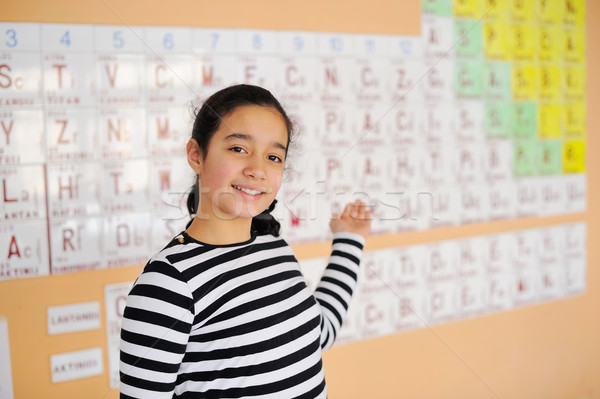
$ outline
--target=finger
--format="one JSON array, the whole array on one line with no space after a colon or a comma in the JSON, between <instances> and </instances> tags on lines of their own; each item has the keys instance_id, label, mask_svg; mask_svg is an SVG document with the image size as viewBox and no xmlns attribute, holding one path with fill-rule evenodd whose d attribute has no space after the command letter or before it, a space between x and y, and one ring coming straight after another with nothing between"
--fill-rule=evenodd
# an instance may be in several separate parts
<instances>
[{"instance_id":1,"label":"finger","mask_svg":"<svg viewBox=\"0 0 600 399\"><path fill-rule=\"evenodd\" d=\"M358 209L362 208L365 204L364 202L359 199L358 199L353 203L353 207L357 209Z\"/></svg>"},{"instance_id":2,"label":"finger","mask_svg":"<svg viewBox=\"0 0 600 399\"><path fill-rule=\"evenodd\" d=\"M367 207L366 203L361 200L356 200L354 204L354 217L357 218L363 218L364 214L367 209Z\"/></svg>"},{"instance_id":3,"label":"finger","mask_svg":"<svg viewBox=\"0 0 600 399\"><path fill-rule=\"evenodd\" d=\"M368 212L363 206L358 213L357 218L363 220L368 218Z\"/></svg>"},{"instance_id":4,"label":"finger","mask_svg":"<svg viewBox=\"0 0 600 399\"><path fill-rule=\"evenodd\" d=\"M355 219L357 216L358 208L359 208L355 201L354 203L350 204L349 205L349 215L350 217Z\"/></svg>"},{"instance_id":5,"label":"finger","mask_svg":"<svg viewBox=\"0 0 600 399\"><path fill-rule=\"evenodd\" d=\"M352 208L351 212L351 216L355 219L359 219L360 218L361 206L357 204L355 204Z\"/></svg>"},{"instance_id":6,"label":"finger","mask_svg":"<svg viewBox=\"0 0 600 399\"><path fill-rule=\"evenodd\" d=\"M363 203L363 204L360 209L359 216L360 219L370 219L372 215L372 211L369 206Z\"/></svg>"},{"instance_id":7,"label":"finger","mask_svg":"<svg viewBox=\"0 0 600 399\"><path fill-rule=\"evenodd\" d=\"M352 208L351 204L347 204L346 207L345 207L341 217L349 217L351 213L351 208Z\"/></svg>"},{"instance_id":8,"label":"finger","mask_svg":"<svg viewBox=\"0 0 600 399\"><path fill-rule=\"evenodd\" d=\"M357 218L360 219L364 219L365 217L365 207L363 206L357 210Z\"/></svg>"}]
</instances>

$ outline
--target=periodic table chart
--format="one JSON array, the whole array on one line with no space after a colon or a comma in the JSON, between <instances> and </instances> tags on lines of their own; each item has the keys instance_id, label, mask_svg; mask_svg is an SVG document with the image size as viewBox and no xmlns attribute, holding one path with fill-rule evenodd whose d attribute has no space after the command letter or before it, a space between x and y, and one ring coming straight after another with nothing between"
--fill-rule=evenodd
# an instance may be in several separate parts
<instances>
[{"instance_id":1,"label":"periodic table chart","mask_svg":"<svg viewBox=\"0 0 600 399\"><path fill-rule=\"evenodd\" d=\"M374 234L393 233L524 217L578 213L586 210L585 2L581 1L453 1L423 0L421 36L177 27L22 23L0 22L0 238L0 280L38 276L142 264L184 227L189 218L183 205L193 179L184 151L194 108L216 90L236 82L266 86L280 99L297 125L297 139L289 158L290 164L275 213L290 244L327 240L327 218L336 206L359 196L375 206ZM585 290L585 225L556 226L553 237L569 233L582 253L573 256L577 289L562 288L544 297L538 280L535 299L563 297ZM403 248L368 252L367 263L375 265L402 259ZM546 230L508 234L500 250L512 255L522 234L538 243ZM547 262L538 244L532 244L531 264L538 279ZM462 240L440 244L440 259L454 259ZM509 281L518 281L522 269L507 267L502 274ZM438 280L456 290L456 265L454 276ZM416 248L422 260L437 244ZM490 282L480 275L472 281L481 288ZM575 253L560 244L558 258ZM555 278L563 263L553 261ZM429 292L426 284L413 289Z\"/></svg>"}]
</instances>

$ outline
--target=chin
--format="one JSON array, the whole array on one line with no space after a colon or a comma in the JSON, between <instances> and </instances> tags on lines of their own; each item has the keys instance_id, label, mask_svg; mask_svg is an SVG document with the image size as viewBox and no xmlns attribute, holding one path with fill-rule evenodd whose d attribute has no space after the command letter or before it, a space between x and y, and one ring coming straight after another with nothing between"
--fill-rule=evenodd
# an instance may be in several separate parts
<instances>
[{"instance_id":1,"label":"chin","mask_svg":"<svg viewBox=\"0 0 600 399\"><path fill-rule=\"evenodd\" d=\"M245 205L247 206L219 206L217 209L219 210L214 214L218 217L225 220L231 220L239 218L244 219L250 219L260 214L263 210L267 209L269 205L267 205L259 211L254 207Z\"/></svg>"}]
</instances>

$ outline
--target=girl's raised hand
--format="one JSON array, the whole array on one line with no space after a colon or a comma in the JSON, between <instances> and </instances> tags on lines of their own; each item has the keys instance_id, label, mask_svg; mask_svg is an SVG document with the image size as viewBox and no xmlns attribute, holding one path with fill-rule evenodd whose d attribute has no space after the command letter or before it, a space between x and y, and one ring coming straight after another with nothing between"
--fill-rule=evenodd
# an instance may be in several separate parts
<instances>
[{"instance_id":1,"label":"girl's raised hand","mask_svg":"<svg viewBox=\"0 0 600 399\"><path fill-rule=\"evenodd\" d=\"M366 238L371 233L371 227L372 211L368 209L367 204L360 200L356 200L355 202L347 204L341 215L337 213L333 213L331 222L330 223L330 228L333 233L342 232L350 232L359 234Z\"/></svg>"}]
</instances>

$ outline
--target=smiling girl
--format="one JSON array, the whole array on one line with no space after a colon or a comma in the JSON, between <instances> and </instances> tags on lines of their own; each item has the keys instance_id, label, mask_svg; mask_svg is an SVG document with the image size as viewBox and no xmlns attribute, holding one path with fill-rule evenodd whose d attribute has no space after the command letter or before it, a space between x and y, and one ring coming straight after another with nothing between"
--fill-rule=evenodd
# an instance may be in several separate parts
<instances>
[{"instance_id":1,"label":"smiling girl","mask_svg":"<svg viewBox=\"0 0 600 399\"><path fill-rule=\"evenodd\" d=\"M188 162L197 175L197 182L188 200L188 208L194 217L188 227L147 263L128 296L121 329L121 398L327 398L321 353L332 345L340 329L355 286L363 244L370 231L371 213L360 200L347 205L341 215L334 214L330 223L333 234L333 246L328 265L314 294L308 289L292 250L279 235L279 224L271 215L282 179L293 126L282 107L269 91L256 86L238 85L221 90L207 99L196 116L191 138L186 146Z\"/></svg>"}]
</instances>

